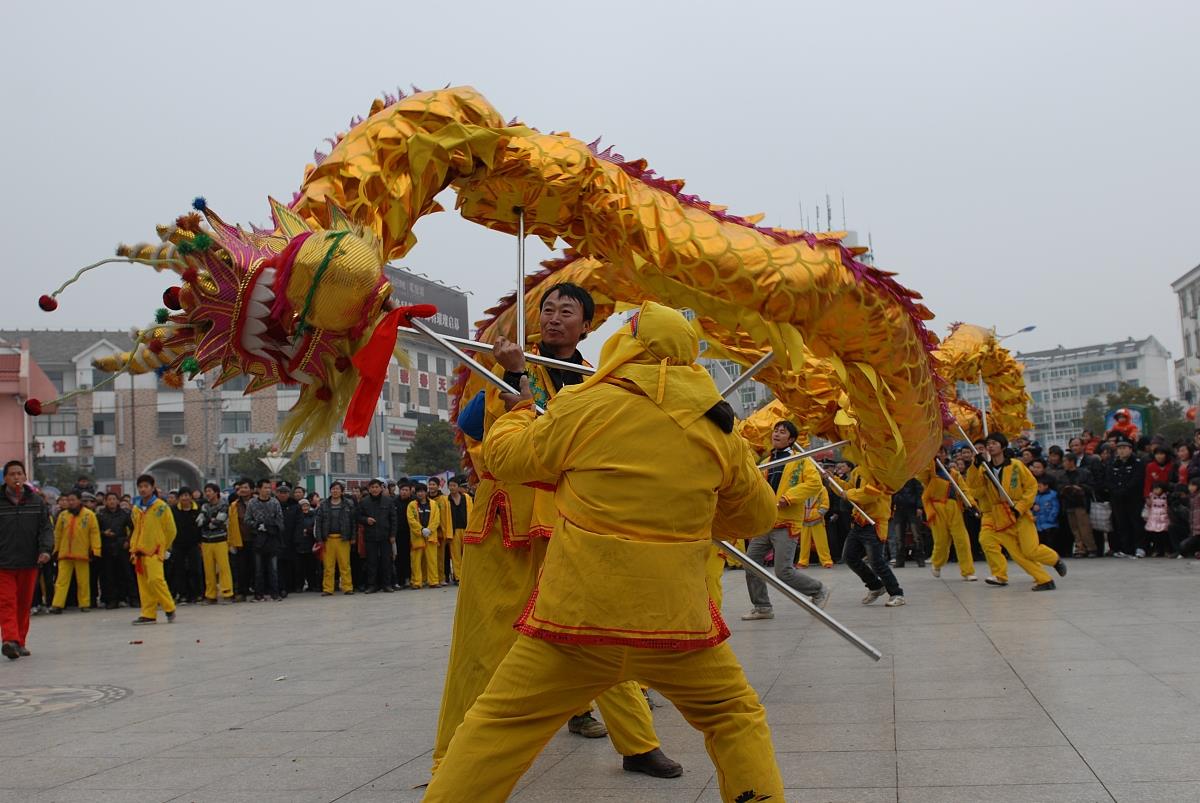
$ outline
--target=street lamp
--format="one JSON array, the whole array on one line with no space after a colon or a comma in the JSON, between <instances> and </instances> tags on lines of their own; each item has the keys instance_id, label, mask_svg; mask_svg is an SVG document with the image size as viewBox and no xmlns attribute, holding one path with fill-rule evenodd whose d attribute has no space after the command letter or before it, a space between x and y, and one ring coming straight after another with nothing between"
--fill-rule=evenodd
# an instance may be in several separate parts
<instances>
[{"instance_id":1,"label":"street lamp","mask_svg":"<svg viewBox=\"0 0 1200 803\"><path fill-rule=\"evenodd\" d=\"M1012 333L1001 335L997 334L996 337L998 341L1002 341L1013 336L1024 333L1030 332L1036 329L1036 325L1028 325ZM992 332L995 332L994 327Z\"/></svg>"}]
</instances>

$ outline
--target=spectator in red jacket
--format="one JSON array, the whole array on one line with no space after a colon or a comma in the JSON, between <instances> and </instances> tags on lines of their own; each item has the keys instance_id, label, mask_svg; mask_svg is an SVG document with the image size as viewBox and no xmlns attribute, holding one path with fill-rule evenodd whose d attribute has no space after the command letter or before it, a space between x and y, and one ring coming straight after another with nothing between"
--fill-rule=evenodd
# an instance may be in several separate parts
<instances>
[{"instance_id":1,"label":"spectator in red jacket","mask_svg":"<svg viewBox=\"0 0 1200 803\"><path fill-rule=\"evenodd\" d=\"M1175 471L1175 466L1172 460L1170 451L1164 445L1154 445L1153 450L1153 460L1146 465L1143 483L1143 498L1148 498L1154 485L1161 482L1168 483L1173 482Z\"/></svg>"}]
</instances>

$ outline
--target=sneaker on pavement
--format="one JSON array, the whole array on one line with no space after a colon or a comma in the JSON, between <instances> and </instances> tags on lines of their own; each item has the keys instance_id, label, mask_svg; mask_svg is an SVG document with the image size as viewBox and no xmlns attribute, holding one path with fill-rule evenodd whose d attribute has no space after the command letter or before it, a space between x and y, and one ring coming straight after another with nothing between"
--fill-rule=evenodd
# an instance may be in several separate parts
<instances>
[{"instance_id":1,"label":"sneaker on pavement","mask_svg":"<svg viewBox=\"0 0 1200 803\"><path fill-rule=\"evenodd\" d=\"M1001 580L993 576L989 576L985 579L985 583L995 586L1007 586L1008 582L1005 580Z\"/></svg>"},{"instance_id":2,"label":"sneaker on pavement","mask_svg":"<svg viewBox=\"0 0 1200 803\"><path fill-rule=\"evenodd\" d=\"M681 776L683 771L681 764L667 757L659 747L648 752L636 755L623 757L623 770L630 772L640 772L658 778L676 778Z\"/></svg>"},{"instance_id":3,"label":"sneaker on pavement","mask_svg":"<svg viewBox=\"0 0 1200 803\"><path fill-rule=\"evenodd\" d=\"M1055 590L1056 586L1054 580L1049 580L1043 583L1036 584L1032 587L1031 591L1044 591Z\"/></svg>"},{"instance_id":4,"label":"sneaker on pavement","mask_svg":"<svg viewBox=\"0 0 1200 803\"><path fill-rule=\"evenodd\" d=\"M881 589L869 590L861 601L863 605L869 605L886 593L886 589L880 588Z\"/></svg>"},{"instance_id":5,"label":"sneaker on pavement","mask_svg":"<svg viewBox=\"0 0 1200 803\"><path fill-rule=\"evenodd\" d=\"M1123 558L1127 557L1123 552L1117 551L1113 551L1108 554L1112 557L1117 558Z\"/></svg>"},{"instance_id":6,"label":"sneaker on pavement","mask_svg":"<svg viewBox=\"0 0 1200 803\"><path fill-rule=\"evenodd\" d=\"M941 568L938 566L930 563L931 573L934 578L940 577L941 573Z\"/></svg>"},{"instance_id":7,"label":"sneaker on pavement","mask_svg":"<svg viewBox=\"0 0 1200 803\"><path fill-rule=\"evenodd\" d=\"M19 655L23 657L30 656L31 652L24 646L18 645L18 651Z\"/></svg>"},{"instance_id":8,"label":"sneaker on pavement","mask_svg":"<svg viewBox=\"0 0 1200 803\"><path fill-rule=\"evenodd\" d=\"M885 603L885 607L899 607L906 604L905 598L901 595L890 596L889 600Z\"/></svg>"},{"instance_id":9,"label":"sneaker on pavement","mask_svg":"<svg viewBox=\"0 0 1200 803\"><path fill-rule=\"evenodd\" d=\"M747 621L772 619L775 617L772 609L753 608L751 612L742 616L741 619Z\"/></svg>"},{"instance_id":10,"label":"sneaker on pavement","mask_svg":"<svg viewBox=\"0 0 1200 803\"><path fill-rule=\"evenodd\" d=\"M1067 573L1067 566L1065 562L1060 558L1053 567L1060 577L1065 577Z\"/></svg>"},{"instance_id":11,"label":"sneaker on pavement","mask_svg":"<svg viewBox=\"0 0 1200 803\"><path fill-rule=\"evenodd\" d=\"M1146 551L1140 548L1135 551L1135 558L1140 559L1146 557Z\"/></svg>"},{"instance_id":12,"label":"sneaker on pavement","mask_svg":"<svg viewBox=\"0 0 1200 803\"><path fill-rule=\"evenodd\" d=\"M148 625L157 623L155 618L141 617L140 615L138 618L132 621L132 625Z\"/></svg>"},{"instance_id":13,"label":"sneaker on pavement","mask_svg":"<svg viewBox=\"0 0 1200 803\"><path fill-rule=\"evenodd\" d=\"M964 575L962 579L965 582L976 582L978 579L975 574Z\"/></svg>"},{"instance_id":14,"label":"sneaker on pavement","mask_svg":"<svg viewBox=\"0 0 1200 803\"><path fill-rule=\"evenodd\" d=\"M10 660L15 660L20 657L20 652L19 645L14 641L4 641L2 647L0 647L0 654L2 654Z\"/></svg>"},{"instance_id":15,"label":"sneaker on pavement","mask_svg":"<svg viewBox=\"0 0 1200 803\"><path fill-rule=\"evenodd\" d=\"M824 610L827 606L832 592L829 586L823 584L821 590L810 598L820 609Z\"/></svg>"},{"instance_id":16,"label":"sneaker on pavement","mask_svg":"<svg viewBox=\"0 0 1200 803\"><path fill-rule=\"evenodd\" d=\"M583 736L587 738L602 738L608 735L607 729L603 723L595 719L590 713L571 717L568 723L568 728L569 732Z\"/></svg>"},{"instance_id":17,"label":"sneaker on pavement","mask_svg":"<svg viewBox=\"0 0 1200 803\"><path fill-rule=\"evenodd\" d=\"M173 612L166 613L166 618L168 623L174 623L176 618L176 612L172 611Z\"/></svg>"}]
</instances>

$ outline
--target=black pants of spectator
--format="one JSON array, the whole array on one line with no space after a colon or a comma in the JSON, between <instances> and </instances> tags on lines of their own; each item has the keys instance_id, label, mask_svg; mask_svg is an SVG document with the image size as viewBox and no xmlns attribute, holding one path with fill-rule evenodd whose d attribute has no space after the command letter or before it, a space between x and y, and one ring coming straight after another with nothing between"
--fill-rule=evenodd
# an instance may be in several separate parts
<instances>
[{"instance_id":1,"label":"black pants of spectator","mask_svg":"<svg viewBox=\"0 0 1200 803\"><path fill-rule=\"evenodd\" d=\"M102 555L99 562L100 588L101 594L100 599L106 607L116 607L120 602L127 600L128 592L126 581L127 577L128 556L117 552Z\"/></svg>"},{"instance_id":2,"label":"black pants of spectator","mask_svg":"<svg viewBox=\"0 0 1200 803\"><path fill-rule=\"evenodd\" d=\"M1041 544L1049 547L1058 551L1059 547L1059 531L1056 527L1042 530L1038 530L1038 537Z\"/></svg>"},{"instance_id":3,"label":"black pants of spectator","mask_svg":"<svg viewBox=\"0 0 1200 803\"><path fill-rule=\"evenodd\" d=\"M444 582L448 582L449 578L453 577L453 569L450 546L447 542L442 542L439 546L442 556L443 563L442 570L442 577Z\"/></svg>"},{"instance_id":4,"label":"black pants of spectator","mask_svg":"<svg viewBox=\"0 0 1200 803\"><path fill-rule=\"evenodd\" d=\"M254 590L256 599L261 599L268 595L274 598L279 598L280 594L279 588L278 555L272 552L257 549L253 551L255 570Z\"/></svg>"},{"instance_id":5,"label":"black pants of spectator","mask_svg":"<svg viewBox=\"0 0 1200 803\"><path fill-rule=\"evenodd\" d=\"M253 547L244 546L239 549L237 554L231 556L231 567L234 578L236 594L244 599L250 595L255 577L255 560Z\"/></svg>"},{"instance_id":6,"label":"black pants of spectator","mask_svg":"<svg viewBox=\"0 0 1200 803\"><path fill-rule=\"evenodd\" d=\"M299 593L304 591L306 586L311 591L320 591L320 578L317 573L317 563L313 554L310 551L306 553L294 553L292 557L292 572L291 593Z\"/></svg>"},{"instance_id":7,"label":"black pants of spectator","mask_svg":"<svg viewBox=\"0 0 1200 803\"><path fill-rule=\"evenodd\" d=\"M293 552L289 551L284 551L278 555L278 586L280 596L286 598L294 582L295 563L294 562L295 556Z\"/></svg>"},{"instance_id":8,"label":"black pants of spectator","mask_svg":"<svg viewBox=\"0 0 1200 803\"><path fill-rule=\"evenodd\" d=\"M1131 556L1144 540L1142 514L1143 504L1139 501L1130 501L1113 499L1111 503L1113 532L1110 539L1111 547L1114 552L1118 551Z\"/></svg>"},{"instance_id":9,"label":"black pants of spectator","mask_svg":"<svg viewBox=\"0 0 1200 803\"><path fill-rule=\"evenodd\" d=\"M392 544L386 540L369 540L365 542L366 554L365 562L366 566L366 584L368 589L379 590L390 585L392 581L391 570L389 566L392 560Z\"/></svg>"},{"instance_id":10,"label":"black pants of spectator","mask_svg":"<svg viewBox=\"0 0 1200 803\"><path fill-rule=\"evenodd\" d=\"M200 546L198 544L172 549L171 572L168 576L168 584L172 594L183 600L191 602L199 601L203 596L203 566Z\"/></svg>"},{"instance_id":11,"label":"black pants of spectator","mask_svg":"<svg viewBox=\"0 0 1200 803\"><path fill-rule=\"evenodd\" d=\"M409 541L406 527L403 532L398 538L398 546L397 555L394 561L395 573L395 581L398 586L406 586L410 584L411 578L411 552L408 546Z\"/></svg>"},{"instance_id":12,"label":"black pants of spectator","mask_svg":"<svg viewBox=\"0 0 1200 803\"><path fill-rule=\"evenodd\" d=\"M92 557L90 561L89 570L89 578L91 606L96 609L100 604L99 588L100 562L100 558Z\"/></svg>"},{"instance_id":13,"label":"black pants of spectator","mask_svg":"<svg viewBox=\"0 0 1200 803\"><path fill-rule=\"evenodd\" d=\"M364 581L366 577L365 557L359 553L357 541L351 541L350 555L351 575L354 581L356 590L361 591L365 589Z\"/></svg>"}]
</instances>

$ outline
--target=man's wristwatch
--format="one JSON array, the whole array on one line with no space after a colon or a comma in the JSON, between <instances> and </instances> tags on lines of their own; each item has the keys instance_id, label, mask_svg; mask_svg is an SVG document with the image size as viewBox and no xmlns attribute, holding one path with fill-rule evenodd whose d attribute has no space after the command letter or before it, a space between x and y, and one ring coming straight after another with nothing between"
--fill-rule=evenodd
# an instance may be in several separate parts
<instances>
[{"instance_id":1,"label":"man's wristwatch","mask_svg":"<svg viewBox=\"0 0 1200 803\"><path fill-rule=\"evenodd\" d=\"M528 371L517 372L505 371L503 378L504 382L508 384L516 390L520 391L520 382L522 377L529 377Z\"/></svg>"}]
</instances>

